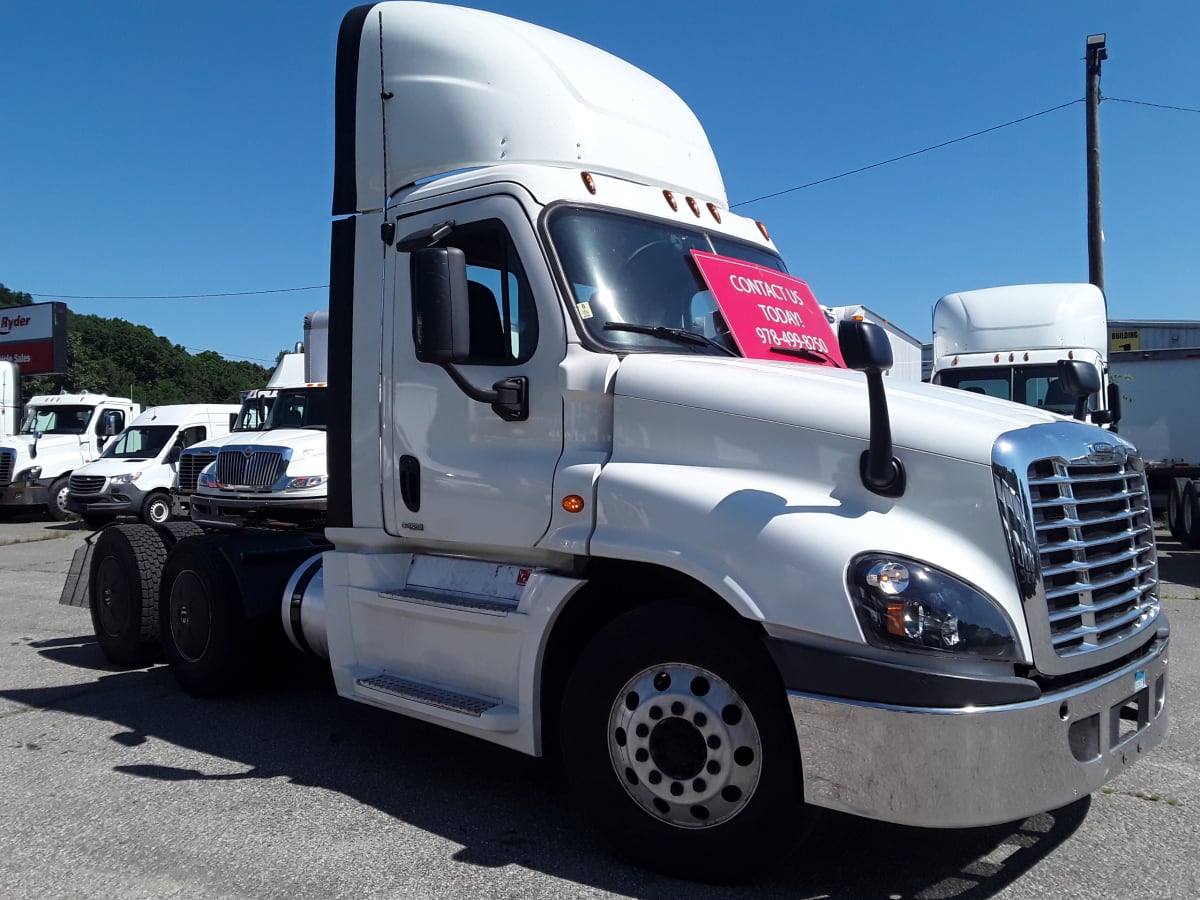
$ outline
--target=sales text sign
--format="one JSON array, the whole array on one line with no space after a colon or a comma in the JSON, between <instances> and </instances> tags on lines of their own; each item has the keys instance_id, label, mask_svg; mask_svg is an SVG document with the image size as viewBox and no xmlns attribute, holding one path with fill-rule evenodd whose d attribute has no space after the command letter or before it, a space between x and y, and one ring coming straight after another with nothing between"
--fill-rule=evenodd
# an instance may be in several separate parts
<instances>
[{"instance_id":1,"label":"sales text sign","mask_svg":"<svg viewBox=\"0 0 1200 900\"><path fill-rule=\"evenodd\" d=\"M844 363L833 331L815 297L805 282L777 270L744 261L692 249L692 255L742 355L754 359L788 360L844 368Z\"/></svg>"},{"instance_id":2,"label":"sales text sign","mask_svg":"<svg viewBox=\"0 0 1200 900\"><path fill-rule=\"evenodd\" d=\"M67 367L66 329L67 325L66 305L61 302L46 303L0 308L0 362L11 362L18 365L22 375L64 373Z\"/></svg>"}]
</instances>

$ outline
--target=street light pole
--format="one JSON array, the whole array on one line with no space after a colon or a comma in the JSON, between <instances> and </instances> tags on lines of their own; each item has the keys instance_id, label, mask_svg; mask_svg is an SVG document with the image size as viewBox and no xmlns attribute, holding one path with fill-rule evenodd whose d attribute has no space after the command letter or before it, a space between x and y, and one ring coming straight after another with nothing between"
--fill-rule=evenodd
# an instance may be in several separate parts
<instances>
[{"instance_id":1,"label":"street light pole","mask_svg":"<svg viewBox=\"0 0 1200 900\"><path fill-rule=\"evenodd\" d=\"M1102 33L1086 36L1086 112L1087 222L1089 269L1089 281L1104 291L1103 238L1101 219L1099 123L1100 80L1102 61L1107 58L1106 35Z\"/></svg>"}]
</instances>

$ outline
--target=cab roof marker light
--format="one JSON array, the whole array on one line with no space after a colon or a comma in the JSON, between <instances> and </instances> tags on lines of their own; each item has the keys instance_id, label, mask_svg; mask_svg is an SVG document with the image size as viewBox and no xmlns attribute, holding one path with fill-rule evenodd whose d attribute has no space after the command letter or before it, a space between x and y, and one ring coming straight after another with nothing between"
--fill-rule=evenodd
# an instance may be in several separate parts
<instances>
[{"instance_id":1,"label":"cab roof marker light","mask_svg":"<svg viewBox=\"0 0 1200 900\"><path fill-rule=\"evenodd\" d=\"M708 210L715 221L719 224L721 223L721 217L720 212L714 203L708 202L706 205Z\"/></svg>"},{"instance_id":2,"label":"cab roof marker light","mask_svg":"<svg viewBox=\"0 0 1200 900\"><path fill-rule=\"evenodd\" d=\"M701 215L698 203L693 197L687 195L686 200L687 204L696 217L700 217Z\"/></svg>"},{"instance_id":3,"label":"cab roof marker light","mask_svg":"<svg viewBox=\"0 0 1200 900\"><path fill-rule=\"evenodd\" d=\"M673 193L670 190L664 189L663 194L666 201L672 210L673 211L678 211L678 204Z\"/></svg>"},{"instance_id":4,"label":"cab roof marker light","mask_svg":"<svg viewBox=\"0 0 1200 900\"><path fill-rule=\"evenodd\" d=\"M758 229L766 241L770 241L771 239L767 228L763 222L756 220L755 223Z\"/></svg>"},{"instance_id":5,"label":"cab roof marker light","mask_svg":"<svg viewBox=\"0 0 1200 900\"><path fill-rule=\"evenodd\" d=\"M593 176L588 172L585 171L581 173L582 181L591 195L596 195L597 189Z\"/></svg>"}]
</instances>

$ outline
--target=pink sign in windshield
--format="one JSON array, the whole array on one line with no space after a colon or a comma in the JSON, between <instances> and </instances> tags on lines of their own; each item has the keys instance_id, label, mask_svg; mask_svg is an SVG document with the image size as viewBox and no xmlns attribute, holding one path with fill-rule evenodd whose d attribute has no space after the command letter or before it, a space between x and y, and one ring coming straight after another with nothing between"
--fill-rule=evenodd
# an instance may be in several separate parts
<instances>
[{"instance_id":1,"label":"pink sign in windshield","mask_svg":"<svg viewBox=\"0 0 1200 900\"><path fill-rule=\"evenodd\" d=\"M818 302L805 282L779 271L752 263L693 249L691 254L702 274L723 318L743 356L756 359L790 360L844 368L837 340Z\"/></svg>"}]
</instances>

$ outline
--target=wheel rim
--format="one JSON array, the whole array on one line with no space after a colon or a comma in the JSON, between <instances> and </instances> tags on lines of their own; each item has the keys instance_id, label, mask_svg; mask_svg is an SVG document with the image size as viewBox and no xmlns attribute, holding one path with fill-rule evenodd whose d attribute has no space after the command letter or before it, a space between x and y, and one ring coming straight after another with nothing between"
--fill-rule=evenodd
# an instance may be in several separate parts
<instances>
[{"instance_id":1,"label":"wheel rim","mask_svg":"<svg viewBox=\"0 0 1200 900\"><path fill-rule=\"evenodd\" d=\"M54 499L57 509L65 516L73 515L67 506L67 502L69 494L69 485L64 485L56 494Z\"/></svg>"},{"instance_id":2,"label":"wheel rim","mask_svg":"<svg viewBox=\"0 0 1200 900\"><path fill-rule=\"evenodd\" d=\"M130 586L123 569L116 559L107 555L99 563L96 582L97 594L96 612L99 624L103 632L110 637L118 637L128 622L131 610Z\"/></svg>"},{"instance_id":3,"label":"wheel rim","mask_svg":"<svg viewBox=\"0 0 1200 900\"><path fill-rule=\"evenodd\" d=\"M762 748L758 729L748 706L728 683L705 669L681 663L671 663L645 669L629 680L615 698L608 720L608 747L611 764L630 797L647 813L675 827L706 828L725 822L743 810L754 795L762 772Z\"/></svg>"},{"instance_id":4,"label":"wheel rim","mask_svg":"<svg viewBox=\"0 0 1200 900\"><path fill-rule=\"evenodd\" d=\"M172 585L169 599L170 629L173 642L180 655L188 662L197 662L202 658L209 643L211 632L211 607L204 587L196 572L188 570L180 573Z\"/></svg>"},{"instance_id":5,"label":"wheel rim","mask_svg":"<svg viewBox=\"0 0 1200 900\"><path fill-rule=\"evenodd\" d=\"M151 502L149 509L149 518L152 524L163 524L169 519L170 511L168 503L161 498L157 498Z\"/></svg>"}]
</instances>

